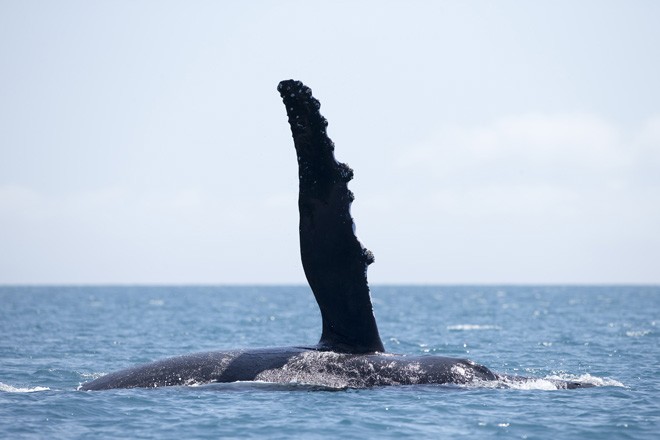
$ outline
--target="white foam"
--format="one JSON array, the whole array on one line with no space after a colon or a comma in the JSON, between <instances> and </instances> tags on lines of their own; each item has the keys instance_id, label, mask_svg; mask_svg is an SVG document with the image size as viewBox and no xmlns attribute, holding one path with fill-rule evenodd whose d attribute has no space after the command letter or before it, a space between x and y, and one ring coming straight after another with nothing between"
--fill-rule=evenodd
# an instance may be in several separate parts
<instances>
[{"instance_id":1,"label":"white foam","mask_svg":"<svg viewBox=\"0 0 660 440\"><path fill-rule=\"evenodd\" d=\"M5 384L0 381L0 392L21 393L30 393L32 392L47 391L51 389L47 387L41 387L39 386L31 388L20 388Z\"/></svg>"},{"instance_id":2,"label":"white foam","mask_svg":"<svg viewBox=\"0 0 660 440\"><path fill-rule=\"evenodd\" d=\"M484 330L500 330L501 328L500 326L492 325L465 324L460 324L458 325L453 325L447 326L447 330L461 331Z\"/></svg>"},{"instance_id":3,"label":"white foam","mask_svg":"<svg viewBox=\"0 0 660 440\"><path fill-rule=\"evenodd\" d=\"M585 383L593 385L598 387L602 386L606 386L625 387L625 385L617 380L605 377L605 378L596 377L591 375L587 373L579 376L566 374L554 375L548 376L547 379L551 380L555 380L577 382Z\"/></svg>"},{"instance_id":4,"label":"white foam","mask_svg":"<svg viewBox=\"0 0 660 440\"><path fill-rule=\"evenodd\" d=\"M474 387L483 388L500 388L520 390L539 390L550 391L566 389L567 382L577 382L595 387L608 386L625 387L625 385L618 381L613 379L596 377L589 374L578 375L560 374L555 375L551 375L541 378L530 378L513 376L511 377L501 377L497 380L493 381L486 381L478 380L464 385L470 388Z\"/></svg>"},{"instance_id":5,"label":"white foam","mask_svg":"<svg viewBox=\"0 0 660 440\"><path fill-rule=\"evenodd\" d=\"M529 380L509 382L504 382L507 388L523 390L557 390L558 386L550 380L543 378L534 378Z\"/></svg>"},{"instance_id":6,"label":"white foam","mask_svg":"<svg viewBox=\"0 0 660 440\"><path fill-rule=\"evenodd\" d=\"M505 389L528 390L544 390L551 391L558 390L559 388L556 383L546 378L515 378L514 380L505 378L501 378L495 381L487 380L476 380L462 386L470 388L484 388Z\"/></svg>"}]
</instances>

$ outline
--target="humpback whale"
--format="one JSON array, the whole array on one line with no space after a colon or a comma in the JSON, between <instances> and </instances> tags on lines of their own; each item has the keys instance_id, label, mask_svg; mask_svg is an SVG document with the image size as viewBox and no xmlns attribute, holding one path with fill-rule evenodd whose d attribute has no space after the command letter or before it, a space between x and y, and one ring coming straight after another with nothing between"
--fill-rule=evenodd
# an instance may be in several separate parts
<instances>
[{"instance_id":1,"label":"humpback whale","mask_svg":"<svg viewBox=\"0 0 660 440\"><path fill-rule=\"evenodd\" d=\"M391 385L438 384L464 384L495 381L510 382L526 379L496 374L486 367L469 360L430 355L416 356L386 353L379 334L372 306L366 268L375 260L373 254L364 247L356 237L349 207L355 198L347 186L354 172L345 164L335 160L333 143L326 133L327 122L320 112L320 102L312 96L312 91L299 81L285 80L277 87L285 105L297 155L299 175L299 229L300 251L304 272L320 309L322 320L321 337L317 345L202 352L170 358L111 373L80 386L81 390L99 390L119 388L178 386L243 381L260 381L286 384L293 383L334 388L361 388ZM554 380L557 388L577 388L590 385L577 382Z\"/></svg>"}]
</instances>

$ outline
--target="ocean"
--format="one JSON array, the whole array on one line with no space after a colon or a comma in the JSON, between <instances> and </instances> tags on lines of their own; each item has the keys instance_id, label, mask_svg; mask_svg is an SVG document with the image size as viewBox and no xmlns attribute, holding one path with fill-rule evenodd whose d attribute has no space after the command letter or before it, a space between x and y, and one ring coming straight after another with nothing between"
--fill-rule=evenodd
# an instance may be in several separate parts
<instances>
[{"instance_id":1,"label":"ocean","mask_svg":"<svg viewBox=\"0 0 660 440\"><path fill-rule=\"evenodd\" d=\"M379 330L387 351L407 354L467 357L497 372L539 378L510 388L501 384L404 386L329 391L300 384L241 383L152 389L78 391L79 385L114 370L171 356L199 351L314 344L320 336L320 314L308 286L0 286L0 438L313 438L388 438L657 439L660 434L660 286L374 286L371 291ZM573 379L593 383L596 387L576 390L556 390L547 378Z\"/></svg>"}]
</instances>

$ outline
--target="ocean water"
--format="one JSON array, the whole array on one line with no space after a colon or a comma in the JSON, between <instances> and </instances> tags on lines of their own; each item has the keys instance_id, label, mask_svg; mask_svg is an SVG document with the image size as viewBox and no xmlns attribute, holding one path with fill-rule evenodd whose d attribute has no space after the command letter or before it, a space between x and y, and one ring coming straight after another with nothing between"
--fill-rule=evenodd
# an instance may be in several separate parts
<instances>
[{"instance_id":1,"label":"ocean water","mask_svg":"<svg viewBox=\"0 0 660 440\"><path fill-rule=\"evenodd\" d=\"M503 438L660 439L660 287L620 286L575 287L493 286L378 286L371 288L375 311L385 348L392 352L467 357L498 372L539 378L512 388L499 385L461 386L435 385L330 391L299 385L252 383L87 392L77 390L80 384L108 372L141 363L190 352L250 347L281 346L316 343L320 333L320 315L308 287L267 286L249 287L124 286L120 287L4 287L0 288L0 438L338 438ZM586 389L556 390L546 378L558 378L583 380L598 386Z\"/></svg>"}]
</instances>

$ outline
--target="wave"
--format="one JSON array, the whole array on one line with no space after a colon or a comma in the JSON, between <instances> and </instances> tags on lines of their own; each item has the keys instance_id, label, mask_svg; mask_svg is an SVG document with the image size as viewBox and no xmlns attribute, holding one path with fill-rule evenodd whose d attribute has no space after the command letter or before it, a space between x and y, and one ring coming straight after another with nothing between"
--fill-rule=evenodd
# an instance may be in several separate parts
<instances>
[{"instance_id":1,"label":"wave","mask_svg":"<svg viewBox=\"0 0 660 440\"><path fill-rule=\"evenodd\" d=\"M461 324L457 325L453 325L447 326L447 330L456 331L462 331L483 330L501 330L501 327L496 325L489 325L467 324Z\"/></svg>"},{"instance_id":2,"label":"wave","mask_svg":"<svg viewBox=\"0 0 660 440\"><path fill-rule=\"evenodd\" d=\"M479 381L469 385L469 387L490 388L499 388L523 390L549 390L547 391L562 390L572 388L585 388L609 386L618 387L625 387L624 384L614 379L597 377L589 374L578 375L562 374L553 374L541 378L537 378L514 376L501 376L495 381Z\"/></svg>"},{"instance_id":3,"label":"wave","mask_svg":"<svg viewBox=\"0 0 660 440\"><path fill-rule=\"evenodd\" d=\"M44 391L48 391L51 389L48 387L44 387L38 386L30 388L26 388L16 387L0 382L0 392L17 393L28 393Z\"/></svg>"},{"instance_id":4,"label":"wave","mask_svg":"<svg viewBox=\"0 0 660 440\"><path fill-rule=\"evenodd\" d=\"M578 375L580 376L564 374L547 376L546 379L549 380L561 381L570 382L578 382L594 386L595 387L609 386L618 387L625 387L625 385L619 381L606 377L602 378L588 374Z\"/></svg>"}]
</instances>

